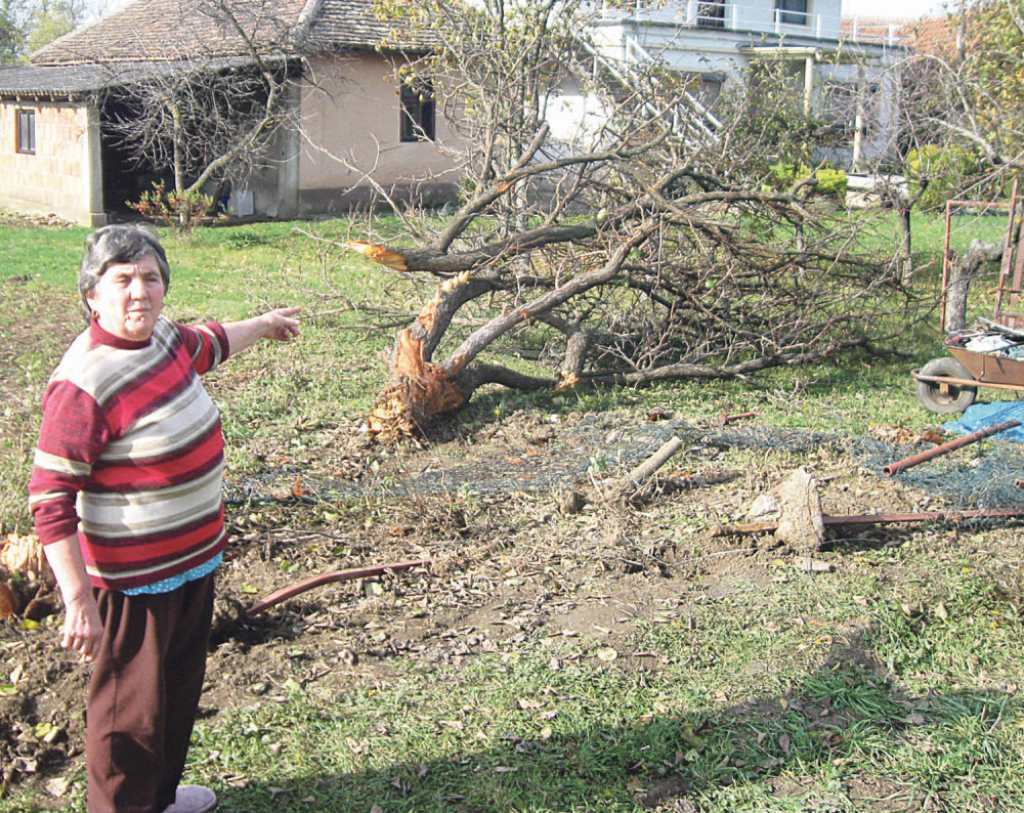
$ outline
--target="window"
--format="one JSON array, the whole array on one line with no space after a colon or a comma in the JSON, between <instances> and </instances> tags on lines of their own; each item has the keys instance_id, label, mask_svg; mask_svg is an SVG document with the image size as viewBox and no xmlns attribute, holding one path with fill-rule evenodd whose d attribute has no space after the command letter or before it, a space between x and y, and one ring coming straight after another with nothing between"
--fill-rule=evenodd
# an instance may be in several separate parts
<instances>
[{"instance_id":1,"label":"window","mask_svg":"<svg viewBox=\"0 0 1024 813\"><path fill-rule=\"evenodd\" d=\"M717 101L721 93L724 82L724 79L721 74L716 73L712 74L704 74L699 77L699 82L691 92L697 99L702 104L707 108L711 108Z\"/></svg>"},{"instance_id":2,"label":"window","mask_svg":"<svg viewBox=\"0 0 1024 813\"><path fill-rule=\"evenodd\" d=\"M830 129L837 137L845 139L853 138L856 132L857 118L859 112L863 136L869 136L873 134L877 126L879 114L879 87L875 84L864 85L859 88L857 82L831 82L823 88L821 117L830 123Z\"/></svg>"},{"instance_id":3,"label":"window","mask_svg":"<svg viewBox=\"0 0 1024 813\"><path fill-rule=\"evenodd\" d=\"M684 74L687 80L686 89L691 96L705 108L713 108L721 93L725 79L724 74L717 72L688 72Z\"/></svg>"},{"instance_id":4,"label":"window","mask_svg":"<svg viewBox=\"0 0 1024 813\"><path fill-rule=\"evenodd\" d=\"M810 22L808 11L808 0L775 0L776 18L779 23L790 25L808 26Z\"/></svg>"},{"instance_id":5,"label":"window","mask_svg":"<svg viewBox=\"0 0 1024 813\"><path fill-rule=\"evenodd\" d=\"M34 154L36 141L35 134L35 110L25 109L16 109L16 127L17 153Z\"/></svg>"},{"instance_id":6,"label":"window","mask_svg":"<svg viewBox=\"0 0 1024 813\"><path fill-rule=\"evenodd\" d=\"M697 7L697 26L707 28L725 28L725 16L726 2L700 2Z\"/></svg>"},{"instance_id":7,"label":"window","mask_svg":"<svg viewBox=\"0 0 1024 813\"><path fill-rule=\"evenodd\" d=\"M401 142L431 141L435 140L435 103L432 85L429 81L423 80L402 85L400 101L400 138Z\"/></svg>"}]
</instances>

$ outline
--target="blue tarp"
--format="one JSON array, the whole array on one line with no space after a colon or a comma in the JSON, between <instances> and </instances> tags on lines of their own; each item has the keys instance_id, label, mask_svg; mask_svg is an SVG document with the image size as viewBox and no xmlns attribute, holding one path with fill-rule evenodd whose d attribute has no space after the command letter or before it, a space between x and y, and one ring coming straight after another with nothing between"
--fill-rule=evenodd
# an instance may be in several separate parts
<instances>
[{"instance_id":1,"label":"blue tarp","mask_svg":"<svg viewBox=\"0 0 1024 813\"><path fill-rule=\"evenodd\" d=\"M992 402L975 404L969 407L958 420L947 422L942 425L943 430L962 434L966 434L1007 421L1014 420L1020 421L1023 425L999 433L991 437L1019 442L1024 442L1024 400L1013 402Z\"/></svg>"}]
</instances>

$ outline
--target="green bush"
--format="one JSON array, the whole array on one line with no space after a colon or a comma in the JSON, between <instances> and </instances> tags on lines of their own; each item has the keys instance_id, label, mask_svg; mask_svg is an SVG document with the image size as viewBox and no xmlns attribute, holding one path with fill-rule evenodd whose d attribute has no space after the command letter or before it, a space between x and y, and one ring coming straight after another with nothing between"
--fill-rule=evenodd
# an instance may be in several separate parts
<instances>
[{"instance_id":1,"label":"green bush","mask_svg":"<svg viewBox=\"0 0 1024 813\"><path fill-rule=\"evenodd\" d=\"M960 191L984 173L981 159L973 151L957 146L926 145L909 153L906 160L906 174L909 182L911 199L918 194L922 181L927 180L928 185L918 204L924 211L938 211L944 209L946 202L959 196Z\"/></svg>"},{"instance_id":2,"label":"green bush","mask_svg":"<svg viewBox=\"0 0 1024 813\"><path fill-rule=\"evenodd\" d=\"M201 224L212 222L218 218L216 211L216 201L211 197L198 192L179 192L166 189L165 180L154 182L152 191L144 192L137 203L127 202L128 207L159 224L168 226L180 234L188 236Z\"/></svg>"},{"instance_id":3,"label":"green bush","mask_svg":"<svg viewBox=\"0 0 1024 813\"><path fill-rule=\"evenodd\" d=\"M804 164L786 163L779 163L770 166L777 188L787 188L799 181L812 176L816 177L817 183L813 189L813 194L821 196L834 197L840 200L844 200L847 189L848 182L846 173L842 170L823 167L813 170Z\"/></svg>"}]
</instances>

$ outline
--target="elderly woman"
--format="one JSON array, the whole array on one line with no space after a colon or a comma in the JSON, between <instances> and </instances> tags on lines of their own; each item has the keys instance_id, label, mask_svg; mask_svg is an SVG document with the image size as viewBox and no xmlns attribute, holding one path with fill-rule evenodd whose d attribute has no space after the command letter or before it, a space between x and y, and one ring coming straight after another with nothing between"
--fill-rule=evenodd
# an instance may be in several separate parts
<instances>
[{"instance_id":1,"label":"elderly woman","mask_svg":"<svg viewBox=\"0 0 1024 813\"><path fill-rule=\"evenodd\" d=\"M241 322L184 327L160 315L171 275L163 247L151 233L138 226L114 225L91 234L79 275L79 291L90 321L87 329L75 340L52 375L43 400L43 418L28 491L36 528L66 605L61 647L73 649L94 665L86 708L89 813L203 813L216 805L214 792L199 786L179 786L203 683L213 604L213 575L226 545L221 494L223 443L219 415L198 377L261 338L287 340L298 335L297 308L278 309Z\"/></svg>"}]
</instances>

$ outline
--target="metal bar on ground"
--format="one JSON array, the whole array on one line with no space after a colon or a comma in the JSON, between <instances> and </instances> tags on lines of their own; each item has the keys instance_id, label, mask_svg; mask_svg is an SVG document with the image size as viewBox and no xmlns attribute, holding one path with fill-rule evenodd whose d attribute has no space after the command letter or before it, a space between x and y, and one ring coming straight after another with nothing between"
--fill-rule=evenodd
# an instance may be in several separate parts
<instances>
[{"instance_id":1,"label":"metal bar on ground","mask_svg":"<svg viewBox=\"0 0 1024 813\"><path fill-rule=\"evenodd\" d=\"M824 526L861 525L912 522L947 519L955 520L984 518L1013 517L1024 516L1024 508L1019 509L998 509L870 514L864 515L822 515ZM774 531L778 526L778 521L764 521L733 524L716 528L712 536L753 534Z\"/></svg>"},{"instance_id":2,"label":"metal bar on ground","mask_svg":"<svg viewBox=\"0 0 1024 813\"><path fill-rule=\"evenodd\" d=\"M883 467L882 472L887 476L892 476L907 469L970 444L974 443L991 435L999 433L1021 425L1021 421L1011 420L1002 422L993 426L981 429L928 450Z\"/></svg>"},{"instance_id":3,"label":"metal bar on ground","mask_svg":"<svg viewBox=\"0 0 1024 813\"><path fill-rule=\"evenodd\" d=\"M348 581L379 576L389 571L402 571L431 564L431 558L331 572L313 577L283 588L256 602L246 610L246 614L251 617L265 611L271 607L313 588L331 583Z\"/></svg>"},{"instance_id":4,"label":"metal bar on ground","mask_svg":"<svg viewBox=\"0 0 1024 813\"><path fill-rule=\"evenodd\" d=\"M748 412L730 415L722 411L717 419L716 418L715 425L724 426L734 421L752 417L756 414L753 410Z\"/></svg>"}]
</instances>

